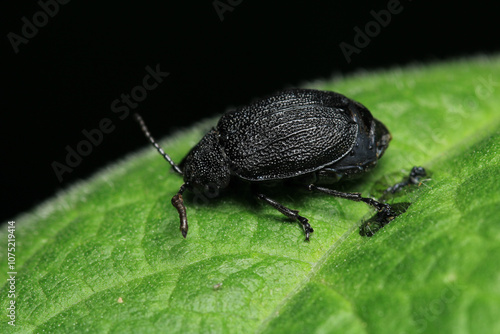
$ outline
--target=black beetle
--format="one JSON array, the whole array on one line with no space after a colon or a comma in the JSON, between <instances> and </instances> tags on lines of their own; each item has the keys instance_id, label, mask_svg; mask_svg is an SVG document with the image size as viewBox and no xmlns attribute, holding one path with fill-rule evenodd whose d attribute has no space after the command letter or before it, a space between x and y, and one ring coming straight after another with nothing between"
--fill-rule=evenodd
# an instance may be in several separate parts
<instances>
[{"instance_id":1,"label":"black beetle","mask_svg":"<svg viewBox=\"0 0 500 334\"><path fill-rule=\"evenodd\" d=\"M388 216L392 215L392 208L388 205L369 198L362 197L360 193L346 193L319 186L315 184L330 184L346 178L354 178L372 169L388 147L391 136L387 128L371 115L370 111L361 104L335 92L306 89L288 89L228 112L221 117L216 127L206 134L178 165L163 151L150 134L141 117L135 113L136 119L149 140L159 152L184 179L184 183L172 200L172 205L178 210L182 235L186 237L188 230L186 211L181 194L187 189L205 193L218 194L220 190L227 188L235 178L250 182L256 196L286 216L301 222L307 241L313 230L306 218L298 215L298 211L290 209L261 193L257 184L275 181L287 181L295 185L334 196L367 203Z\"/></svg>"}]
</instances>

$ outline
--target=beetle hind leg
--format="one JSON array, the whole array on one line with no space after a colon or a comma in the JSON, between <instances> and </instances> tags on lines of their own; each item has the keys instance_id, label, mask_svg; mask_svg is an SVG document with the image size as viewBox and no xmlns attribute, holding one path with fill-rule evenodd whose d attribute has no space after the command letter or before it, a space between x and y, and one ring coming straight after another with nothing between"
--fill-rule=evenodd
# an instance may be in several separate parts
<instances>
[{"instance_id":1,"label":"beetle hind leg","mask_svg":"<svg viewBox=\"0 0 500 334\"><path fill-rule=\"evenodd\" d=\"M313 184L311 184L306 187L310 191L316 191L327 194L332 196L351 200L359 202L363 202L377 209L383 215L388 218L397 216L395 212L389 204L379 202L371 198L362 197L361 193L350 193L342 192L332 189L317 186Z\"/></svg>"},{"instance_id":2,"label":"beetle hind leg","mask_svg":"<svg viewBox=\"0 0 500 334\"><path fill-rule=\"evenodd\" d=\"M306 241L309 241L310 234L314 232L313 228L311 226L308 221L308 219L298 214L299 210L293 210L286 207L280 203L272 199L261 193L255 193L256 197L263 201L271 206L276 209L284 215L292 219L297 220L300 222L303 228L306 235Z\"/></svg>"},{"instance_id":3,"label":"beetle hind leg","mask_svg":"<svg viewBox=\"0 0 500 334\"><path fill-rule=\"evenodd\" d=\"M420 167L414 166L411 171L407 179L392 186L388 188L383 192L385 193L389 193L393 194L399 191L405 187L411 185L417 185L421 183L423 181L422 178L427 176L427 174L426 170L422 167Z\"/></svg>"}]
</instances>

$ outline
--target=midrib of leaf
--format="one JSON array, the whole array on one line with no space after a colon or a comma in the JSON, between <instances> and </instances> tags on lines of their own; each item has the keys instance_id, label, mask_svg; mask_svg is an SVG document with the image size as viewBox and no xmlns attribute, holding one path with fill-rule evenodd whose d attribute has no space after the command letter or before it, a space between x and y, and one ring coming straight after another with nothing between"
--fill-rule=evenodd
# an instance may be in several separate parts
<instances>
[{"instance_id":1,"label":"midrib of leaf","mask_svg":"<svg viewBox=\"0 0 500 334\"><path fill-rule=\"evenodd\" d=\"M270 321L275 318L275 315L279 313L279 310L283 308L284 305L299 292L303 289L306 284L313 278L335 251L336 249L340 247L345 240L359 227L359 223L354 223L347 231L340 236L324 254L312 267L311 271L307 275L280 303L276 306L262 322L259 326L256 332L259 333L263 332ZM345 298L349 303L353 303L346 298Z\"/></svg>"}]
</instances>

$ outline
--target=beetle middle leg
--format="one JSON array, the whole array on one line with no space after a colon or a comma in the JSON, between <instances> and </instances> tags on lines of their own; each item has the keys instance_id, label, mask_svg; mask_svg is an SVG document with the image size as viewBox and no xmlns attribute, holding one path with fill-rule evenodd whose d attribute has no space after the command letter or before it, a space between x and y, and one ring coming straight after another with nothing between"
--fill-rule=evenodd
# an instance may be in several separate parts
<instances>
[{"instance_id":1,"label":"beetle middle leg","mask_svg":"<svg viewBox=\"0 0 500 334\"><path fill-rule=\"evenodd\" d=\"M316 191L324 193L332 196L351 200L359 202L363 202L375 208L380 212L387 218L395 216L394 210L392 208L389 204L382 203L375 200L371 198L362 197L361 193L350 193L342 192L332 189L317 186L313 184L311 184L306 187L310 191Z\"/></svg>"},{"instance_id":2,"label":"beetle middle leg","mask_svg":"<svg viewBox=\"0 0 500 334\"><path fill-rule=\"evenodd\" d=\"M298 214L299 210L293 210L284 206L280 203L259 192L254 191L256 197L263 201L271 206L276 209L284 215L292 219L297 220L301 223L303 228L306 235L306 241L309 241L310 234L314 232L314 231L310 224L309 225L308 219Z\"/></svg>"}]
</instances>

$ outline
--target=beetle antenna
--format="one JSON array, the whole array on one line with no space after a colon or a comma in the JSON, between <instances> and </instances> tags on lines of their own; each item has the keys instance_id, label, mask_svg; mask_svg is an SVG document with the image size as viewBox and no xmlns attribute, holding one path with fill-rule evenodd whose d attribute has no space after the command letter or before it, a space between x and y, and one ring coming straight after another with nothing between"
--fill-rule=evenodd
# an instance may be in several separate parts
<instances>
[{"instance_id":1,"label":"beetle antenna","mask_svg":"<svg viewBox=\"0 0 500 334\"><path fill-rule=\"evenodd\" d=\"M134 113L134 118L139 124L142 130L146 137L157 150L172 167L177 173L182 175L183 173L179 166L175 164L168 154L165 153L165 152L155 140L150 133L148 129L145 124L144 120L142 118L138 113Z\"/></svg>"}]
</instances>

